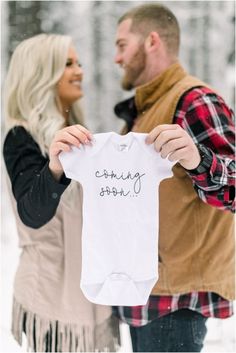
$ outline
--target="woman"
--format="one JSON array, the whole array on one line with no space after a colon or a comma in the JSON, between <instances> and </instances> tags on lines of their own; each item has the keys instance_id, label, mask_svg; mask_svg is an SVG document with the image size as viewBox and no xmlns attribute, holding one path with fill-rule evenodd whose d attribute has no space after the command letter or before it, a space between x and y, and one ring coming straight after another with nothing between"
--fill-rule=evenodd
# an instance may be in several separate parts
<instances>
[{"instance_id":1,"label":"woman","mask_svg":"<svg viewBox=\"0 0 236 353\"><path fill-rule=\"evenodd\" d=\"M9 130L5 138L3 152L6 166L11 184L13 205L22 253L15 279L13 304L12 331L15 338L21 345L23 331L26 335L29 349L36 351L92 351L117 350L119 337L117 320L112 317L110 307L94 305L86 300L80 289L81 255L81 214L82 192L80 185L65 177L57 155L62 151L69 151L71 145L91 143L92 135L81 123L81 112L78 101L83 95L81 85L83 73L70 37L62 35L41 34L23 41L18 45L12 56L6 80L5 97L6 120Z\"/></svg>"}]
</instances>

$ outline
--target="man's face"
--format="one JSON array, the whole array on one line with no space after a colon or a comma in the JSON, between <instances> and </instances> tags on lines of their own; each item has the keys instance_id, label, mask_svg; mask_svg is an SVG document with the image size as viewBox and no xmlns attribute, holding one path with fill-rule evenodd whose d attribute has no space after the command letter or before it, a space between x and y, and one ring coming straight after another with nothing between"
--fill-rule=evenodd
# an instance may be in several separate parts
<instances>
[{"instance_id":1,"label":"man's face","mask_svg":"<svg viewBox=\"0 0 236 353\"><path fill-rule=\"evenodd\" d=\"M145 70L146 64L146 55L144 47L144 42L143 38L139 35L135 33L130 32L131 23L131 19L127 19L120 23L117 30L116 41L116 49L115 62L121 66L124 70L124 75L122 78L122 88L126 90L130 90L144 83Z\"/></svg>"}]
</instances>

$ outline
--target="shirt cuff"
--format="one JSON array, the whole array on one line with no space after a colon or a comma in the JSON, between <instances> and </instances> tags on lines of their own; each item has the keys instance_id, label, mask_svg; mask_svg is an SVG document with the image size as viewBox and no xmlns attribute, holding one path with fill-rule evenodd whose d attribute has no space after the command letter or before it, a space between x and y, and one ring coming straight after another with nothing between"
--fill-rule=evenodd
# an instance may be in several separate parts
<instances>
[{"instance_id":1,"label":"shirt cuff","mask_svg":"<svg viewBox=\"0 0 236 353\"><path fill-rule=\"evenodd\" d=\"M197 146L201 157L201 161L198 166L198 167L192 170L188 170L189 175L195 176L198 175L203 174L210 171L212 164L213 160L213 156L211 152L208 148L201 144L198 144Z\"/></svg>"},{"instance_id":2,"label":"shirt cuff","mask_svg":"<svg viewBox=\"0 0 236 353\"><path fill-rule=\"evenodd\" d=\"M49 162L43 167L42 172L43 174L44 172L45 178L49 184L49 188L55 192L56 192L61 195L65 190L67 188L71 181L71 179L67 178L63 172L63 174L59 181L55 180L49 168Z\"/></svg>"}]
</instances>

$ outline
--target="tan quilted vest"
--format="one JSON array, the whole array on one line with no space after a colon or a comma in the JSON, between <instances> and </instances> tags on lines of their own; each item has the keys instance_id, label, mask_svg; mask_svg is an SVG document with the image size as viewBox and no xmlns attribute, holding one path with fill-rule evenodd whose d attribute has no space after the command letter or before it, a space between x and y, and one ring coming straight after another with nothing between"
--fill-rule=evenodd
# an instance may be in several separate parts
<instances>
[{"instance_id":1,"label":"tan quilted vest","mask_svg":"<svg viewBox=\"0 0 236 353\"><path fill-rule=\"evenodd\" d=\"M178 164L172 168L174 176L161 182L159 192L160 209L159 214L159 279L151 294L166 295L196 291L207 291L214 292L229 300L234 299L235 280L235 271L234 258L235 250L234 245L233 216L230 212L222 211L204 203L198 196L193 187L191 179L182 167ZM184 92L193 87L208 86L196 78L187 74L180 65L180 63L174 64L160 76L151 82L138 88L136 92L135 100L138 112L138 116L133 131L147 133L160 124L172 124L177 104Z\"/></svg>"}]
</instances>

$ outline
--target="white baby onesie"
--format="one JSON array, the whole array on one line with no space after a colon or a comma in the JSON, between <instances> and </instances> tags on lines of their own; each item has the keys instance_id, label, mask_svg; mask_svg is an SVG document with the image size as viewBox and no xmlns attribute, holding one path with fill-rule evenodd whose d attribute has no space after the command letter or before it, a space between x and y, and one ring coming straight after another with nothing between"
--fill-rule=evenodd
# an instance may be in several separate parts
<instances>
[{"instance_id":1,"label":"white baby onesie","mask_svg":"<svg viewBox=\"0 0 236 353\"><path fill-rule=\"evenodd\" d=\"M93 146L83 145L79 148L73 146L70 152L62 152L59 157L65 173L67 177L79 181L83 188L83 211L81 288L85 296L92 302L105 305L133 306L146 304L151 291L158 278L158 187L161 180L172 176L172 162L161 158L159 153L154 150L154 146L145 144L146 134L131 132L123 136L111 132L94 135Z\"/></svg>"}]
</instances>

